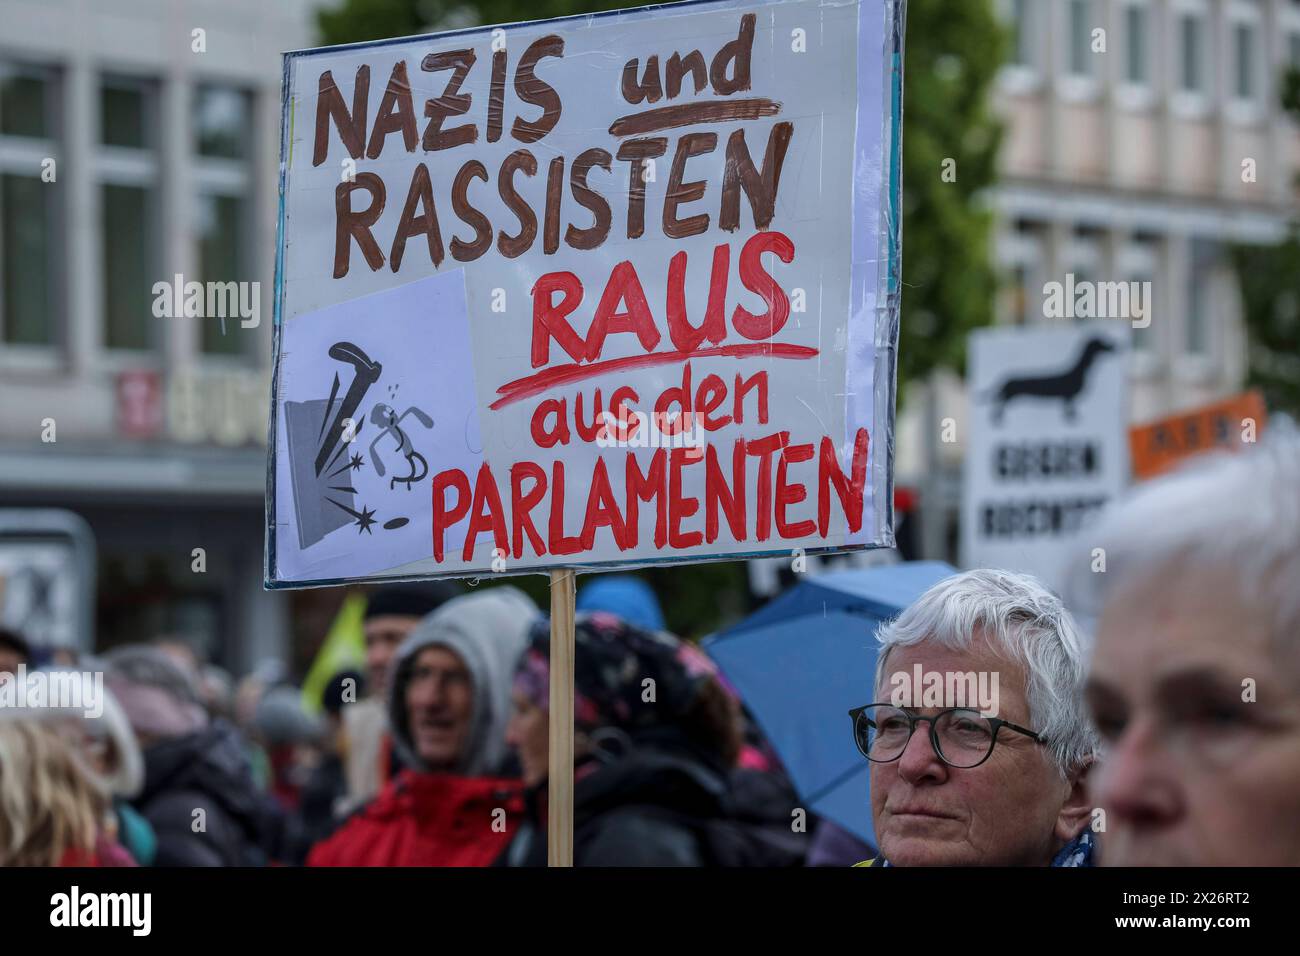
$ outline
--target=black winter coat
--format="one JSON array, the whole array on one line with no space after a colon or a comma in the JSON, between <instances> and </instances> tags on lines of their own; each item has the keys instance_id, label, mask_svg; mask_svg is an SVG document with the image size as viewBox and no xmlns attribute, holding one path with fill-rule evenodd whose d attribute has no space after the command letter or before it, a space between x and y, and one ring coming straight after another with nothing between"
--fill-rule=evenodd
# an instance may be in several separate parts
<instances>
[{"instance_id":1,"label":"black winter coat","mask_svg":"<svg viewBox=\"0 0 1300 956\"><path fill-rule=\"evenodd\" d=\"M133 804L152 826L158 839L155 866L245 866L266 864L284 838L282 818L269 797L257 790L240 736L232 726L222 721L217 721L195 733L157 743L144 750L145 780L142 792Z\"/></svg>"},{"instance_id":2,"label":"black winter coat","mask_svg":"<svg viewBox=\"0 0 1300 956\"><path fill-rule=\"evenodd\" d=\"M576 768L574 824L574 865L581 866L795 866L801 863L806 846L806 836L792 832L789 815L760 818L744 807L733 776L687 753L642 746L609 764L586 763ZM546 866L547 860L545 809L546 783L528 792L529 817L497 865L516 866Z\"/></svg>"}]
</instances>

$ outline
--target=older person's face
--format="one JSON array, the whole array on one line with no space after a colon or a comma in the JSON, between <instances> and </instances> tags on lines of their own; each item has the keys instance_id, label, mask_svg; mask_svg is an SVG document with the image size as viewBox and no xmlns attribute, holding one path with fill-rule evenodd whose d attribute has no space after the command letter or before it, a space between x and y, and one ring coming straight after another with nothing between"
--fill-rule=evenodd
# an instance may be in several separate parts
<instances>
[{"instance_id":1,"label":"older person's face","mask_svg":"<svg viewBox=\"0 0 1300 956\"><path fill-rule=\"evenodd\" d=\"M1220 574L1186 573L1155 574L1129 583L1110 600L1101 617L1087 697L1106 747L1096 775L1096 801L1107 813L1107 827L1098 845L1104 865L1300 865L1300 677L1296 660L1281 661L1269 646L1268 608L1250 605L1225 585L1233 571ZM1243 699L1246 679L1255 681L1254 703Z\"/></svg>"},{"instance_id":2,"label":"older person's face","mask_svg":"<svg viewBox=\"0 0 1300 956\"><path fill-rule=\"evenodd\" d=\"M1081 784L1073 786L1062 779L1046 750L1029 737L1003 728L989 758L976 768L960 769L947 766L935 753L928 734L928 722L919 725L898 761L871 764L870 779L874 826L883 856L895 865L1047 865L1058 850L1081 831L1089 813ZM918 662L925 672L999 673L997 716L1033 730L1025 693L1025 674L1021 667L1004 659L981 637L966 651L955 651L930 642L892 649L887 659L880 700L889 700L889 675L901 671L909 674ZM914 708L921 715L935 714L942 708Z\"/></svg>"}]
</instances>

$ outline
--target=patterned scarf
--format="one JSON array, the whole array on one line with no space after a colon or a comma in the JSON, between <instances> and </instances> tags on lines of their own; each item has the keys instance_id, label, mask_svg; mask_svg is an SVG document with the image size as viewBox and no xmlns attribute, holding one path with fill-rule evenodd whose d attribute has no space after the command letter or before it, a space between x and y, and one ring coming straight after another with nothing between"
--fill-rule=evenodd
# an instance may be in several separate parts
<instances>
[{"instance_id":1,"label":"patterned scarf","mask_svg":"<svg viewBox=\"0 0 1300 956\"><path fill-rule=\"evenodd\" d=\"M1055 855L1050 866L1055 867L1095 867L1094 857L1096 846L1095 836L1091 828L1085 828L1078 837L1068 843ZM854 866L874 866L889 867L894 865L880 855L872 860L857 864Z\"/></svg>"}]
</instances>

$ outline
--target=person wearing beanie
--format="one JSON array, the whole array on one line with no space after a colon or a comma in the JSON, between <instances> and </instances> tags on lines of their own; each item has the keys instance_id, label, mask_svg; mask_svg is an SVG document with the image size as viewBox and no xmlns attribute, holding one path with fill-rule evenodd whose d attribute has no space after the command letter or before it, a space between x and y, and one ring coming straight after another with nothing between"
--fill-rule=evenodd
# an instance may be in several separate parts
<instances>
[{"instance_id":1,"label":"person wearing beanie","mask_svg":"<svg viewBox=\"0 0 1300 956\"><path fill-rule=\"evenodd\" d=\"M393 660L388 697L388 716L394 751L404 767L367 806L352 817L338 832L312 850L307 864L321 866L481 866L491 864L505 848L523 814L522 783L508 775L513 762L505 740L514 670L539 613L529 597L513 587L499 586L454 598L423 620L405 640Z\"/></svg>"},{"instance_id":2,"label":"person wearing beanie","mask_svg":"<svg viewBox=\"0 0 1300 956\"><path fill-rule=\"evenodd\" d=\"M788 817L752 816L733 788L733 772L742 741L736 704L719 681L714 665L699 649L666 632L641 629L606 611L578 613L575 621L574 864L580 866L795 866L803 859L803 840L791 832ZM543 620L535 626L513 683L513 711L506 739L518 751L526 786L526 819L498 865L545 866L547 861L547 788L549 753L549 624Z\"/></svg>"},{"instance_id":3,"label":"person wearing beanie","mask_svg":"<svg viewBox=\"0 0 1300 956\"><path fill-rule=\"evenodd\" d=\"M460 585L449 581L435 581L422 584L404 584L381 587L369 596L363 618L367 679L367 685L372 694L382 696L387 690L389 666L397 650L418 624L423 619L447 601L461 594Z\"/></svg>"},{"instance_id":4,"label":"person wearing beanie","mask_svg":"<svg viewBox=\"0 0 1300 956\"><path fill-rule=\"evenodd\" d=\"M368 696L350 703L342 710L345 732L349 743L345 765L348 802L355 807L374 798L384 783L402 767L393 757L391 741L386 730L385 699L388 687L390 665L397 650L421 620L461 592L460 584L450 581L436 581L427 583L391 585L379 588L369 596L363 618L363 628Z\"/></svg>"}]
</instances>

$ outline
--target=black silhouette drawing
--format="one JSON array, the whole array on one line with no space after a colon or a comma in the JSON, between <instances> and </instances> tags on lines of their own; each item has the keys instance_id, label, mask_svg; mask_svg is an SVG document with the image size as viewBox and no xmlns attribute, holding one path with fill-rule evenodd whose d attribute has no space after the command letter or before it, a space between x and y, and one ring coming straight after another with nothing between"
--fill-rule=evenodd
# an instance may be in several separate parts
<instances>
[{"instance_id":1,"label":"black silhouette drawing","mask_svg":"<svg viewBox=\"0 0 1300 956\"><path fill-rule=\"evenodd\" d=\"M358 534L373 534L372 526L379 524L384 531L396 531L411 523L408 517L398 516L383 520L375 510L357 501L359 494L353 475L364 467L367 457L351 449L356 438L368 423L380 431L369 445L369 459L380 479L389 472L378 447L388 437L394 445L384 453L391 461L394 450L404 458L409 473L390 476L389 490L402 483L408 491L428 475L428 460L416 450L403 422L412 417L427 429L433 429L434 420L420 408L412 406L399 414L394 407L401 384L387 384L387 402L376 402L363 417L359 412L372 386L379 382L384 367L353 342L339 341L328 347L328 356L352 369L352 380L343 391L340 374L335 372L328 398L283 403L289 447L290 475L300 548L308 548L342 526L355 526Z\"/></svg>"},{"instance_id":2,"label":"black silhouette drawing","mask_svg":"<svg viewBox=\"0 0 1300 956\"><path fill-rule=\"evenodd\" d=\"M1001 424L1005 407L1010 401L1024 397L1054 399L1062 402L1066 419L1072 423L1075 419L1075 402L1085 389L1088 377L1099 355L1118 350L1111 340L1098 336L1088 339L1078 357L1070 367L1058 373L1040 376L1008 378L990 392L985 393L985 399L993 402L993 419L996 424Z\"/></svg>"},{"instance_id":3,"label":"black silhouette drawing","mask_svg":"<svg viewBox=\"0 0 1300 956\"><path fill-rule=\"evenodd\" d=\"M327 355L352 369L352 378L340 401L341 379L336 371L328 398L284 403L284 409L289 445L290 473L300 548L305 548L319 541L327 534L347 524L354 524L360 532L371 533L375 512L355 500L357 492L347 474L359 469L364 462L360 455L350 454L351 444L365 422L354 418L367 393L380 377L383 368L354 343L340 341L329 347Z\"/></svg>"},{"instance_id":4,"label":"black silhouette drawing","mask_svg":"<svg viewBox=\"0 0 1300 956\"><path fill-rule=\"evenodd\" d=\"M328 356L353 367L354 374L327 434L322 432L323 437L315 461L315 474L319 476L331 459L331 451L337 457L337 449L346 429L348 421L352 419L370 387L377 381L382 371L382 366L376 362L372 362L363 350L350 342L338 342L329 348ZM336 400L340 382L336 372L322 425L323 429Z\"/></svg>"},{"instance_id":5,"label":"black silhouette drawing","mask_svg":"<svg viewBox=\"0 0 1300 956\"><path fill-rule=\"evenodd\" d=\"M413 406L398 415L395 409L383 403L376 403L370 414L370 421L384 430L370 443L369 450L372 463L380 477L386 476L386 468L377 450L378 444L387 436L392 436L396 444L396 449L405 459L411 472L407 475L390 478L390 490L398 483L403 483L409 491L414 483L423 479L428 473L427 460L415 450L406 432L400 426L400 422L412 415L427 429L432 429L434 420L422 410Z\"/></svg>"}]
</instances>

